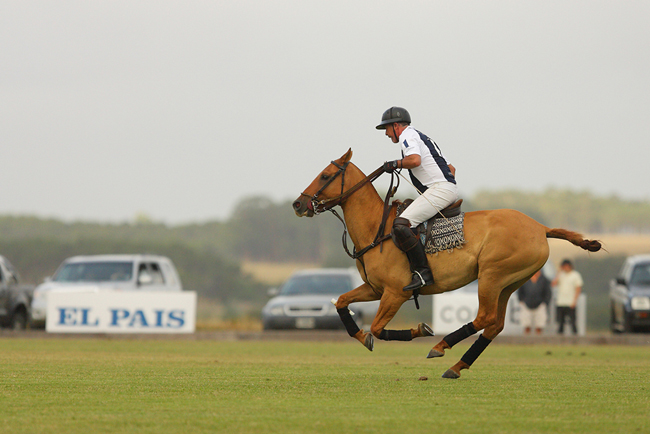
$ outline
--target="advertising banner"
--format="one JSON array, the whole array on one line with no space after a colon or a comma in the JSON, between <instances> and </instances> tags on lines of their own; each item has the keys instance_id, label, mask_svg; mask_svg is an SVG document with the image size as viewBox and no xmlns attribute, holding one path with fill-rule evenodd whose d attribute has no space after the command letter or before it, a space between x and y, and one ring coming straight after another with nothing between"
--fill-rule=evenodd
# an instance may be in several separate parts
<instances>
[{"instance_id":1,"label":"advertising banner","mask_svg":"<svg viewBox=\"0 0 650 434\"><path fill-rule=\"evenodd\" d=\"M433 295L433 329L436 334L443 336L456 330L475 319L478 311L478 292L465 292L461 290L440 294ZM520 321L520 312L521 308L516 294L512 294L507 306L504 329L500 334L505 335L520 335L524 333ZM586 297L584 293L579 296L576 311L576 322L579 336L584 336L586 332ZM549 308L548 321L543 334L556 334L558 327L556 320L556 307L553 299ZM565 327L565 334L570 334L568 323Z\"/></svg>"},{"instance_id":2,"label":"advertising banner","mask_svg":"<svg viewBox=\"0 0 650 434\"><path fill-rule=\"evenodd\" d=\"M124 291L102 290L90 292L80 292L52 291L48 295L46 322L46 331L57 333L191 333L195 332L196 314L196 293L192 291L174 292L150 291Z\"/></svg>"}]
</instances>

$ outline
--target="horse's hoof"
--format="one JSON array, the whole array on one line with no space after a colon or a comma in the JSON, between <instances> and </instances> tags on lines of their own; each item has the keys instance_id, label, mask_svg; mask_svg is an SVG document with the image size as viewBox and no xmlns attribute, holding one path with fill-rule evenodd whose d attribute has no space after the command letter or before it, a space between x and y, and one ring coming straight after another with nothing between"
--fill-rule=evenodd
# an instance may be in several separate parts
<instances>
[{"instance_id":1,"label":"horse's hoof","mask_svg":"<svg viewBox=\"0 0 650 434\"><path fill-rule=\"evenodd\" d=\"M457 379L460 377L460 373L458 373L452 370L453 369L448 369L442 376L442 378L453 379Z\"/></svg>"},{"instance_id":2,"label":"horse's hoof","mask_svg":"<svg viewBox=\"0 0 650 434\"><path fill-rule=\"evenodd\" d=\"M443 357L445 353L434 349L431 349L431 350L427 356L427 358L432 358Z\"/></svg>"},{"instance_id":3,"label":"horse's hoof","mask_svg":"<svg viewBox=\"0 0 650 434\"><path fill-rule=\"evenodd\" d=\"M427 336L435 336L435 335L432 329L428 324L424 323L420 323L418 326L419 333L424 337Z\"/></svg>"},{"instance_id":4,"label":"horse's hoof","mask_svg":"<svg viewBox=\"0 0 650 434\"><path fill-rule=\"evenodd\" d=\"M374 338L372 334L370 333L369 332L366 336L364 343L364 345L369 351L373 351L374 347Z\"/></svg>"}]
</instances>

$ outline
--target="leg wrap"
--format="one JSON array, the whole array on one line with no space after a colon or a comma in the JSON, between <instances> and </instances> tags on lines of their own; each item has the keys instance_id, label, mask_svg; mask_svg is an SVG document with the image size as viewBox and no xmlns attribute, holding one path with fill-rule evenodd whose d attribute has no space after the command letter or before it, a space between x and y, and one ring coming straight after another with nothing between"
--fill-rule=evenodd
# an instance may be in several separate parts
<instances>
[{"instance_id":1,"label":"leg wrap","mask_svg":"<svg viewBox=\"0 0 650 434\"><path fill-rule=\"evenodd\" d=\"M417 245L420 242L411 229L409 220L399 217L397 217L394 221L391 235L394 242L399 249L405 252L409 251Z\"/></svg>"},{"instance_id":2,"label":"leg wrap","mask_svg":"<svg viewBox=\"0 0 650 434\"><path fill-rule=\"evenodd\" d=\"M472 346L468 349L466 353L462 356L461 361L465 363L470 367L473 363L491 342L491 340L484 337L482 333Z\"/></svg>"},{"instance_id":3,"label":"leg wrap","mask_svg":"<svg viewBox=\"0 0 650 434\"><path fill-rule=\"evenodd\" d=\"M344 307L345 308L337 309L337 313L338 313L349 335L353 337L360 331L359 327L353 319L348 308Z\"/></svg>"},{"instance_id":4,"label":"leg wrap","mask_svg":"<svg viewBox=\"0 0 650 434\"><path fill-rule=\"evenodd\" d=\"M474 327L472 321L459 329L451 333L442 339L448 344L450 348L459 342L478 332Z\"/></svg>"},{"instance_id":5,"label":"leg wrap","mask_svg":"<svg viewBox=\"0 0 650 434\"><path fill-rule=\"evenodd\" d=\"M412 335L411 330L398 330L400 331L392 330L387 330L383 329L379 336L379 339L390 341L412 341Z\"/></svg>"}]
</instances>

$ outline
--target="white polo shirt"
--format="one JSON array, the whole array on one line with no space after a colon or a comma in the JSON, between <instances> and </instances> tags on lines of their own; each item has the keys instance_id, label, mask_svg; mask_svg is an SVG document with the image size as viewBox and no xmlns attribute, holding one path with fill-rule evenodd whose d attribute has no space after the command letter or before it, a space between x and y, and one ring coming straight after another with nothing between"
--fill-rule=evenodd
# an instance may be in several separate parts
<instances>
[{"instance_id":1,"label":"white polo shirt","mask_svg":"<svg viewBox=\"0 0 650 434\"><path fill-rule=\"evenodd\" d=\"M405 157L415 154L420 155L421 161L421 165L409 170L413 176L425 187L427 188L438 182L449 182L456 184L454 177L451 173L448 162L435 142L422 133L410 126L404 129L399 137L399 143L402 149L402 153Z\"/></svg>"},{"instance_id":2,"label":"white polo shirt","mask_svg":"<svg viewBox=\"0 0 650 434\"><path fill-rule=\"evenodd\" d=\"M558 278L557 287L557 297L556 306L570 306L573 304L575 297L577 288L583 286L583 280L579 272L572 270L567 273L563 271L559 271L557 278Z\"/></svg>"}]
</instances>

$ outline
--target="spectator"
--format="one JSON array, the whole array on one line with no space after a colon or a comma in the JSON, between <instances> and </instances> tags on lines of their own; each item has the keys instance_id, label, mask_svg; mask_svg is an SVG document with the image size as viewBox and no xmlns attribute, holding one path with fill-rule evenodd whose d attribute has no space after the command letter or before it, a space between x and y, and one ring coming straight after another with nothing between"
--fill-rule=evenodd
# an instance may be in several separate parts
<instances>
[{"instance_id":1,"label":"spectator","mask_svg":"<svg viewBox=\"0 0 650 434\"><path fill-rule=\"evenodd\" d=\"M525 334L530 334L533 327L538 335L542 333L547 321L547 311L552 295L550 282L543 274L540 269L517 291L518 297L521 307L521 323L524 328Z\"/></svg>"},{"instance_id":2,"label":"spectator","mask_svg":"<svg viewBox=\"0 0 650 434\"><path fill-rule=\"evenodd\" d=\"M576 318L576 309L577 301L582 289L584 283L581 274L574 269L572 262L566 258L561 264L560 270L553 282L553 286L557 286L557 311L559 325L558 334L564 334L564 325L568 316L574 335L577 335Z\"/></svg>"}]
</instances>

